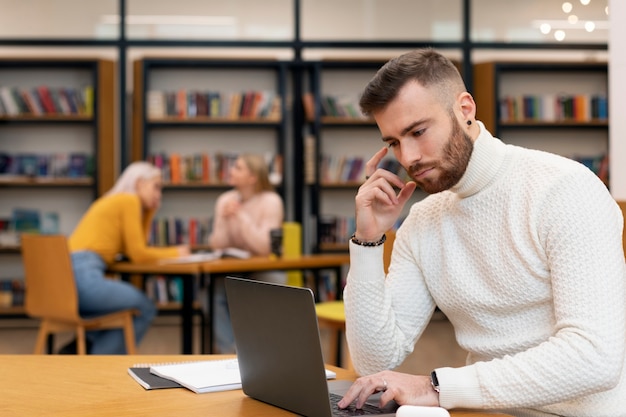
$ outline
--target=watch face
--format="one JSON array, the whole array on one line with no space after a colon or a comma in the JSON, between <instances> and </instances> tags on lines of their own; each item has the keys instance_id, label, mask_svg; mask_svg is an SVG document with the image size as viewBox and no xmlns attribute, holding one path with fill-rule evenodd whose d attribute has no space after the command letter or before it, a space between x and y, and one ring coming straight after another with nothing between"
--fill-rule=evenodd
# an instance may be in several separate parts
<instances>
[{"instance_id":1,"label":"watch face","mask_svg":"<svg viewBox=\"0 0 626 417\"><path fill-rule=\"evenodd\" d=\"M437 376L435 371L432 371L431 374L431 384L434 390L439 393L440 392L439 383Z\"/></svg>"}]
</instances>

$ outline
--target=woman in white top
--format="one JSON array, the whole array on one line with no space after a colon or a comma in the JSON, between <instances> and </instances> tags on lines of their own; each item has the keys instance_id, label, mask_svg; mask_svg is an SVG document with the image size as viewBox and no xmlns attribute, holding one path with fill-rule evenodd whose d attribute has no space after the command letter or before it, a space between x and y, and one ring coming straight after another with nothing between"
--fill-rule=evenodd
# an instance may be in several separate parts
<instances>
[{"instance_id":1,"label":"woman in white top","mask_svg":"<svg viewBox=\"0 0 626 417\"><path fill-rule=\"evenodd\" d=\"M234 188L221 194L216 203L212 231L207 242L212 249L221 249L233 247L248 251L254 256L268 256L271 252L270 230L281 228L284 220L284 212L283 201L270 182L267 164L263 156L251 154L241 154L231 168L229 174L229 184ZM234 353L234 342L225 294L223 277L214 276L215 288L214 304L216 347L218 353ZM251 278L272 282L285 283L286 277L285 272L269 271L268 272L251 274Z\"/></svg>"}]
</instances>

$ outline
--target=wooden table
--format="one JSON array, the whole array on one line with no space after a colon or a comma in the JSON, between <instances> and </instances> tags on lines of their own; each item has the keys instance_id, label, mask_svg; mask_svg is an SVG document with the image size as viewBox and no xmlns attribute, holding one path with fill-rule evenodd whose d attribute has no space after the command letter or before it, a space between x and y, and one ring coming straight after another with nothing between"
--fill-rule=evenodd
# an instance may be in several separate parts
<instances>
[{"instance_id":1,"label":"wooden table","mask_svg":"<svg viewBox=\"0 0 626 417\"><path fill-rule=\"evenodd\" d=\"M127 372L127 368L139 363L157 363L196 360L221 359L232 356L210 355L170 355L164 356L136 355L103 356L95 355L0 355L0 390L2 397L0 404L0 416L7 417L40 416L53 417L155 416L164 417L205 417L209 416L232 417L252 416L259 417L289 416L294 414L247 397L241 390L237 390L203 394L196 394L184 388L145 391ZM451 412L452 417L495 417L504 415L465 411ZM355 375L344 369L327 366L337 372L338 379L354 379Z\"/></svg>"},{"instance_id":2,"label":"wooden table","mask_svg":"<svg viewBox=\"0 0 626 417\"><path fill-rule=\"evenodd\" d=\"M114 264L109 267L108 272L119 274L124 276L137 275L143 276L157 274L183 277L183 298L182 307L180 311L182 323L182 353L188 354L192 353L193 339L192 323L193 319L193 281L195 277L202 276L209 278L208 302L211 310L208 327L209 343L208 351L212 353L213 329L213 320L214 314L212 314L213 282L210 278L210 274L236 274L261 271L278 270L309 270L334 269L338 271L338 288L340 288L341 280L340 270L343 265L349 264L349 254L312 254L291 258L259 257L253 257L246 259L237 259L231 258L195 263L171 263L167 264L151 263L138 263L122 262Z\"/></svg>"}]
</instances>

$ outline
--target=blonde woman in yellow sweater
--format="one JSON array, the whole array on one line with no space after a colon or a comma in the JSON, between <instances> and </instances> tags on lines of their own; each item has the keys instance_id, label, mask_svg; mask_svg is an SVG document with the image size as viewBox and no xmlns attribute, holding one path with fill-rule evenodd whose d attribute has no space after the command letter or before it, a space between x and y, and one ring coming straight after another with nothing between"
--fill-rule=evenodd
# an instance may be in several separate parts
<instances>
[{"instance_id":1,"label":"blonde woman in yellow sweater","mask_svg":"<svg viewBox=\"0 0 626 417\"><path fill-rule=\"evenodd\" d=\"M156 308L146 295L131 284L121 281L107 279L104 274L107 266L113 262L121 255L135 262L142 262L188 255L190 250L187 246L151 247L147 244L151 221L161 202L162 172L150 163L144 162L135 162L127 167L111 190L92 204L82 218L69 238L69 244L78 292L80 313L84 316L103 314L130 308L138 309L139 313L133 320L137 345L144 336L156 314ZM87 333L90 354L125 354L124 340L121 330L108 330ZM67 353L73 352L70 346L61 349Z\"/></svg>"}]
</instances>

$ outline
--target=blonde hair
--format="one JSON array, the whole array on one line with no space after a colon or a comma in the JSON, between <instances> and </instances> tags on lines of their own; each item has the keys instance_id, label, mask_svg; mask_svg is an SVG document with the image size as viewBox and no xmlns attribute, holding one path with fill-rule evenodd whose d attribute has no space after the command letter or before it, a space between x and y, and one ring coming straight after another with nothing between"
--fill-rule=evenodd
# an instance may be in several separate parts
<instances>
[{"instance_id":1,"label":"blonde hair","mask_svg":"<svg viewBox=\"0 0 626 417\"><path fill-rule=\"evenodd\" d=\"M150 179L161 175L161 170L149 162L142 161L138 161L130 164L122 173L114 185L106 194L109 195L121 193L125 193L136 194L136 184L138 179Z\"/></svg>"},{"instance_id":2,"label":"blonde hair","mask_svg":"<svg viewBox=\"0 0 626 417\"><path fill-rule=\"evenodd\" d=\"M250 172L257 177L256 192L269 191L273 191L274 188L270 181L268 164L263 156L255 154L241 154L239 156L244 162Z\"/></svg>"}]
</instances>

